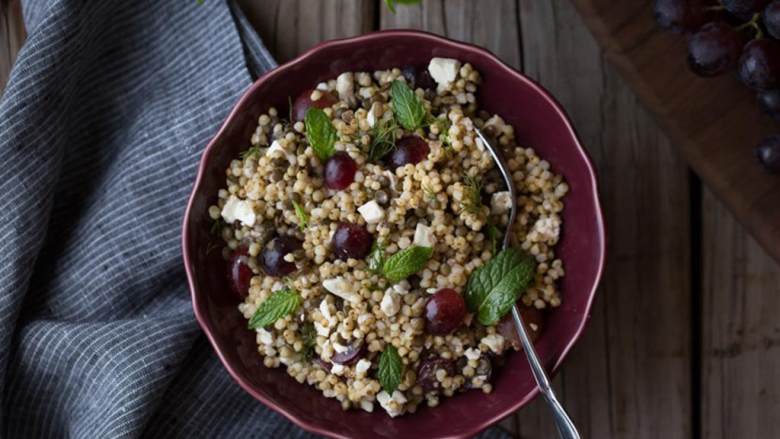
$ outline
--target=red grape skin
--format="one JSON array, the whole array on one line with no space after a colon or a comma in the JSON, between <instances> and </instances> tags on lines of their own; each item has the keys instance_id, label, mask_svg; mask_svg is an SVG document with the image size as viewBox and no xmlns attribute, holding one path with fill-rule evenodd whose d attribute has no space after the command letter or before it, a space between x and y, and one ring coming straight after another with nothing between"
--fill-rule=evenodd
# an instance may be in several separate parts
<instances>
[{"instance_id":1,"label":"red grape skin","mask_svg":"<svg viewBox=\"0 0 780 439\"><path fill-rule=\"evenodd\" d=\"M754 13L760 13L770 0L721 0L721 3L727 11L742 20L750 20Z\"/></svg>"},{"instance_id":2,"label":"red grape skin","mask_svg":"<svg viewBox=\"0 0 780 439\"><path fill-rule=\"evenodd\" d=\"M370 251L373 240L372 236L364 226L356 224L346 223L341 223L333 234L332 243L333 250L336 258L343 260L348 260L349 258L358 259L362 259L366 257Z\"/></svg>"},{"instance_id":3,"label":"red grape skin","mask_svg":"<svg viewBox=\"0 0 780 439\"><path fill-rule=\"evenodd\" d=\"M415 164L420 162L428 156L430 149L427 142L419 136L411 135L402 138L396 142L396 148L387 156L386 161L389 166L393 169L408 164Z\"/></svg>"},{"instance_id":4,"label":"red grape skin","mask_svg":"<svg viewBox=\"0 0 780 439\"><path fill-rule=\"evenodd\" d=\"M780 44L776 41L764 38L760 38L752 41L745 45L742 55L739 61L739 77L742 82L749 87L755 90L768 90L780 87Z\"/></svg>"},{"instance_id":5,"label":"red grape skin","mask_svg":"<svg viewBox=\"0 0 780 439\"><path fill-rule=\"evenodd\" d=\"M775 0L766 7L762 15L762 21L769 34L776 39L780 39L780 0Z\"/></svg>"},{"instance_id":6,"label":"red grape skin","mask_svg":"<svg viewBox=\"0 0 780 439\"><path fill-rule=\"evenodd\" d=\"M295 263L283 260L286 255L302 248L302 242L296 238L291 236L278 236L268 243L262 254L262 264L264 272L269 276L278 277L285 276L295 271L296 267Z\"/></svg>"},{"instance_id":7,"label":"red grape skin","mask_svg":"<svg viewBox=\"0 0 780 439\"><path fill-rule=\"evenodd\" d=\"M757 100L760 108L767 114L780 122L780 90L769 90L767 91L762 91L757 94Z\"/></svg>"},{"instance_id":8,"label":"red grape skin","mask_svg":"<svg viewBox=\"0 0 780 439\"><path fill-rule=\"evenodd\" d=\"M328 188L336 190L342 190L347 188L354 180L355 175L357 171L357 163L345 152L341 151L336 153L328 159L325 165L325 183Z\"/></svg>"},{"instance_id":9,"label":"red grape skin","mask_svg":"<svg viewBox=\"0 0 780 439\"><path fill-rule=\"evenodd\" d=\"M451 333L460 326L466 314L466 307L465 302L461 295L455 290L448 288L443 288L433 294L426 304L426 332L431 334L444 335Z\"/></svg>"},{"instance_id":10,"label":"red grape skin","mask_svg":"<svg viewBox=\"0 0 780 439\"><path fill-rule=\"evenodd\" d=\"M233 252L228 261L228 273L232 290L242 299L247 296L251 280L254 274L247 261L248 257L248 252L246 248L240 247Z\"/></svg>"},{"instance_id":11,"label":"red grape skin","mask_svg":"<svg viewBox=\"0 0 780 439\"><path fill-rule=\"evenodd\" d=\"M699 28L703 24L705 16L705 6L703 0L655 0L654 5L654 12L656 21L662 28L672 30L677 32L688 31L693 31Z\"/></svg>"},{"instance_id":12,"label":"red grape skin","mask_svg":"<svg viewBox=\"0 0 780 439\"><path fill-rule=\"evenodd\" d=\"M294 121L303 121L308 108L313 107L323 109L331 106L338 102L337 98L327 92L322 92L322 96L316 101L312 101L310 96L314 90L311 89L306 90L297 97L293 104L292 114Z\"/></svg>"},{"instance_id":13,"label":"red grape skin","mask_svg":"<svg viewBox=\"0 0 780 439\"><path fill-rule=\"evenodd\" d=\"M713 22L705 25L690 38L688 45L688 62L692 71L701 76L713 76L721 74L736 66L742 44L740 35L735 29L723 22Z\"/></svg>"},{"instance_id":14,"label":"red grape skin","mask_svg":"<svg viewBox=\"0 0 780 439\"><path fill-rule=\"evenodd\" d=\"M780 135L774 135L763 139L756 149L755 154L761 163L769 173L776 174L780 174Z\"/></svg>"}]
</instances>

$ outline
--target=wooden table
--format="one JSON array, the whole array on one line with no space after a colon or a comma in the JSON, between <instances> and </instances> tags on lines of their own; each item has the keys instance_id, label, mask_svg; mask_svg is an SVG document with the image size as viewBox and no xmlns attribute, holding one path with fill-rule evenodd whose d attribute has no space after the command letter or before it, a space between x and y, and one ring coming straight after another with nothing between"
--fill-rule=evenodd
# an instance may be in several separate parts
<instances>
[{"instance_id":1,"label":"wooden table","mask_svg":"<svg viewBox=\"0 0 780 439\"><path fill-rule=\"evenodd\" d=\"M388 28L419 28L483 45L551 90L567 109L599 170L609 238L609 262L589 327L554 383L585 438L774 437L780 425L780 270L689 169L603 55L568 0L424 0L421 6L400 7L394 16L377 0L242 0L244 8L271 51L284 62L321 40ZM519 437L554 437L554 429L542 401L536 401L501 424ZM23 39L17 4L12 1L0 23L0 88L4 84L13 56Z\"/></svg>"}]
</instances>

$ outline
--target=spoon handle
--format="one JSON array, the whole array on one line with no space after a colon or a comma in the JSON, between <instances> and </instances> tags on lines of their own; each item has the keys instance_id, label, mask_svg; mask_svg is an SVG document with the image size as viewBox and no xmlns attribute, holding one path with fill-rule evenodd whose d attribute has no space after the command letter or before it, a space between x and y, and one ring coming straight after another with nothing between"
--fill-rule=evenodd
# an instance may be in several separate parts
<instances>
[{"instance_id":1,"label":"spoon handle","mask_svg":"<svg viewBox=\"0 0 780 439\"><path fill-rule=\"evenodd\" d=\"M559 433L560 437L564 439L579 439L580 436L573 422L562 405L558 400L552 388L542 365L536 353L516 305L512 307L512 312L514 323L525 353L538 386L543 395L553 412L554 420Z\"/></svg>"}]
</instances>

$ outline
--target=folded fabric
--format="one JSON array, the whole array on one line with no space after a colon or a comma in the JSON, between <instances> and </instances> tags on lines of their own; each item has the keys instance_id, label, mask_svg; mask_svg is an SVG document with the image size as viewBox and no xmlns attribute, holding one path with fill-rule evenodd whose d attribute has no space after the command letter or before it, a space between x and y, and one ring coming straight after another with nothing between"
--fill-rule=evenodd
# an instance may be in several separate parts
<instances>
[{"instance_id":1,"label":"folded fabric","mask_svg":"<svg viewBox=\"0 0 780 439\"><path fill-rule=\"evenodd\" d=\"M0 437L16 438L223 437L312 437L243 392L223 370L194 320L182 266L179 240L182 215L202 149L253 78L276 64L235 5L219 1L120 1L28 0L22 5L29 37L20 52L0 104L0 155L5 159L0 174L0 244L4 262L0 268ZM494 428L483 437L501 437L505 434Z\"/></svg>"}]
</instances>

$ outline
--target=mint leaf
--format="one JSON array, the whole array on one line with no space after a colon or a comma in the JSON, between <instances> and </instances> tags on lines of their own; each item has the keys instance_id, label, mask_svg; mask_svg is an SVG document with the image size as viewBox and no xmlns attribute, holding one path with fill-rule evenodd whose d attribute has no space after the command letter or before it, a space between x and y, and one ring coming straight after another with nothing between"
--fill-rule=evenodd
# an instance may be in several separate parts
<instances>
[{"instance_id":1,"label":"mint leaf","mask_svg":"<svg viewBox=\"0 0 780 439\"><path fill-rule=\"evenodd\" d=\"M394 283L398 282L419 271L425 266L432 254L433 248L413 245L393 255L386 260L382 267L383 275L389 280Z\"/></svg>"},{"instance_id":2,"label":"mint leaf","mask_svg":"<svg viewBox=\"0 0 780 439\"><path fill-rule=\"evenodd\" d=\"M467 306L471 312L475 313L479 322L484 325L493 325L510 310L522 291L527 288L534 276L536 265L535 259L529 255L516 249L505 249L471 274L466 290L465 298Z\"/></svg>"},{"instance_id":3,"label":"mint leaf","mask_svg":"<svg viewBox=\"0 0 780 439\"><path fill-rule=\"evenodd\" d=\"M379 240L375 240L372 246L369 254L367 258L369 270L375 273L380 273L384 264L385 259L384 250L384 246Z\"/></svg>"},{"instance_id":4,"label":"mint leaf","mask_svg":"<svg viewBox=\"0 0 780 439\"><path fill-rule=\"evenodd\" d=\"M387 344L379 359L378 372L377 377L383 389L388 393L392 394L400 384L403 372L403 364L396 348L392 344Z\"/></svg>"},{"instance_id":5,"label":"mint leaf","mask_svg":"<svg viewBox=\"0 0 780 439\"><path fill-rule=\"evenodd\" d=\"M284 317L295 311L300 305L302 300L297 291L288 287L286 287L275 292L263 302L260 305L249 321L249 329L264 328L272 324L279 319Z\"/></svg>"},{"instance_id":6,"label":"mint leaf","mask_svg":"<svg viewBox=\"0 0 780 439\"><path fill-rule=\"evenodd\" d=\"M335 153L334 145L337 138L337 132L330 119L322 109L311 107L306 112L304 122L305 124L306 136L315 154L323 162Z\"/></svg>"},{"instance_id":7,"label":"mint leaf","mask_svg":"<svg viewBox=\"0 0 780 439\"><path fill-rule=\"evenodd\" d=\"M294 210L299 222L299 226L302 232L308 226L309 216L306 212L301 205L294 200L292 200Z\"/></svg>"},{"instance_id":8,"label":"mint leaf","mask_svg":"<svg viewBox=\"0 0 780 439\"><path fill-rule=\"evenodd\" d=\"M394 114L400 125L409 130L413 131L422 126L427 114L423 104L411 88L404 82L397 80L392 83L390 91L392 105Z\"/></svg>"}]
</instances>

